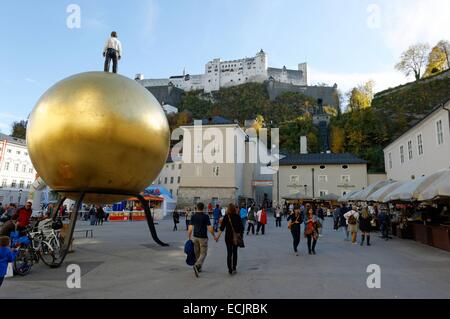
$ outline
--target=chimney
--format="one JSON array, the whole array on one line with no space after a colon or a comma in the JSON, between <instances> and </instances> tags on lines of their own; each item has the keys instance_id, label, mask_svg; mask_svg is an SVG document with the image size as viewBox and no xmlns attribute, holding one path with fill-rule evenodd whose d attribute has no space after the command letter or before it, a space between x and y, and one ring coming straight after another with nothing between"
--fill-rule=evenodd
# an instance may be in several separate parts
<instances>
[{"instance_id":1,"label":"chimney","mask_svg":"<svg viewBox=\"0 0 450 319\"><path fill-rule=\"evenodd\" d=\"M308 154L307 141L307 137L305 136L301 136L300 139L300 154Z\"/></svg>"}]
</instances>

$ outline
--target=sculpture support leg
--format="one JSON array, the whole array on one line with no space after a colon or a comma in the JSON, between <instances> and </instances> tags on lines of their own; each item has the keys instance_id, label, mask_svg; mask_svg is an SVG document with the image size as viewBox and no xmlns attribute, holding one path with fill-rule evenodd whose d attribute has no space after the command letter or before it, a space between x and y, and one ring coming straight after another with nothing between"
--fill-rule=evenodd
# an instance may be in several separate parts
<instances>
[{"instance_id":1,"label":"sculpture support leg","mask_svg":"<svg viewBox=\"0 0 450 319\"><path fill-rule=\"evenodd\" d=\"M61 252L58 260L57 260L50 266L53 268L57 268L61 266L65 259L70 248L72 241L78 215L85 193L83 192L80 194L73 211L69 214L69 224L64 237L64 242L62 243Z\"/></svg>"},{"instance_id":2,"label":"sculpture support leg","mask_svg":"<svg viewBox=\"0 0 450 319\"><path fill-rule=\"evenodd\" d=\"M58 215L58 213L63 204L66 199L67 198L63 196L59 198L57 205L53 211L52 212L52 216L50 216L53 221L56 221L56 219Z\"/></svg>"},{"instance_id":3,"label":"sculpture support leg","mask_svg":"<svg viewBox=\"0 0 450 319\"><path fill-rule=\"evenodd\" d=\"M169 245L163 242L158 238L156 230L154 223L153 218L150 211L149 202L145 200L143 196L139 194L137 197L139 199L145 210L146 218L149 228L152 237L157 244L164 247Z\"/></svg>"}]
</instances>

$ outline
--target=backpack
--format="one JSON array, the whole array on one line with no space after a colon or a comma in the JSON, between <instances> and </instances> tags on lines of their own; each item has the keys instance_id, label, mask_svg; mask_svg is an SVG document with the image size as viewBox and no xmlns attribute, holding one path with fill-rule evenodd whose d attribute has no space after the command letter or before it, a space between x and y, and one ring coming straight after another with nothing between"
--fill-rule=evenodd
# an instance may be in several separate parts
<instances>
[{"instance_id":1,"label":"backpack","mask_svg":"<svg viewBox=\"0 0 450 319\"><path fill-rule=\"evenodd\" d=\"M195 265L196 259L194 247L194 242L193 244L192 240L188 240L185 244L184 252L185 252L187 256L186 261L187 265L191 266Z\"/></svg>"},{"instance_id":2,"label":"backpack","mask_svg":"<svg viewBox=\"0 0 450 319\"><path fill-rule=\"evenodd\" d=\"M352 225L356 225L357 223L356 217L352 214L349 218L348 220L348 224Z\"/></svg>"}]
</instances>

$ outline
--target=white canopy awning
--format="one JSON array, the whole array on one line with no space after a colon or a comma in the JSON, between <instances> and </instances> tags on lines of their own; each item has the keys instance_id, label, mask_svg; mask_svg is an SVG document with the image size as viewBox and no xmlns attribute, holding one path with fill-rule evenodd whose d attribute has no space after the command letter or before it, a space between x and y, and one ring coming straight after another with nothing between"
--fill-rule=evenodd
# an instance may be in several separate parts
<instances>
[{"instance_id":1,"label":"white canopy awning","mask_svg":"<svg viewBox=\"0 0 450 319\"><path fill-rule=\"evenodd\" d=\"M445 170L447 171L442 171L438 173L439 177L429 186L424 189L418 196L420 201L429 201L441 198L450 198L450 170Z\"/></svg>"},{"instance_id":2,"label":"white canopy awning","mask_svg":"<svg viewBox=\"0 0 450 319\"><path fill-rule=\"evenodd\" d=\"M382 180L384 181L379 181L370 185L366 188L360 192L352 196L351 199L353 201L366 201L368 197L378 190L384 187L384 186L392 184L395 181L389 180Z\"/></svg>"},{"instance_id":3,"label":"white canopy awning","mask_svg":"<svg viewBox=\"0 0 450 319\"><path fill-rule=\"evenodd\" d=\"M340 202L347 202L349 197L353 195L359 191L353 191L351 192L350 192L346 194L345 195L340 197L338 200Z\"/></svg>"},{"instance_id":4,"label":"white canopy awning","mask_svg":"<svg viewBox=\"0 0 450 319\"><path fill-rule=\"evenodd\" d=\"M386 196L386 201L402 201L407 202L420 201L424 201L422 192L435 183L447 170L443 170L428 176L424 176L407 182L395 190L390 194Z\"/></svg>"},{"instance_id":5,"label":"white canopy awning","mask_svg":"<svg viewBox=\"0 0 450 319\"><path fill-rule=\"evenodd\" d=\"M372 194L367 198L367 201L382 203L384 203L388 202L387 197L389 195L394 191L407 182L402 181L400 182L394 182L391 184L386 185L378 190Z\"/></svg>"}]
</instances>

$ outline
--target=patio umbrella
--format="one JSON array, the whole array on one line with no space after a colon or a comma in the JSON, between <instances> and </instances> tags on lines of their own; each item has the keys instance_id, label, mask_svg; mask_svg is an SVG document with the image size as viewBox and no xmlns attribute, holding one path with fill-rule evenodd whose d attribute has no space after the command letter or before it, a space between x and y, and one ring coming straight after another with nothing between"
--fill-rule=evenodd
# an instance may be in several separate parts
<instances>
[{"instance_id":1,"label":"patio umbrella","mask_svg":"<svg viewBox=\"0 0 450 319\"><path fill-rule=\"evenodd\" d=\"M407 182L392 192L391 194L387 195L386 200L391 201L399 201L410 202L419 201L423 200L421 195L423 191L436 182L446 171L440 171L436 173L428 176L424 176L411 181Z\"/></svg>"},{"instance_id":2,"label":"patio umbrella","mask_svg":"<svg viewBox=\"0 0 450 319\"><path fill-rule=\"evenodd\" d=\"M340 197L337 195L332 193L330 194L324 195L318 198L317 200L320 201L338 201Z\"/></svg>"},{"instance_id":3,"label":"patio umbrella","mask_svg":"<svg viewBox=\"0 0 450 319\"><path fill-rule=\"evenodd\" d=\"M342 196L337 200L340 202L347 202L349 197L358 192L359 191L352 191L348 193L343 196Z\"/></svg>"},{"instance_id":4,"label":"patio umbrella","mask_svg":"<svg viewBox=\"0 0 450 319\"><path fill-rule=\"evenodd\" d=\"M384 180L373 183L366 188L357 194L353 195L351 199L354 201L367 201L367 198L375 192L385 186L392 184L394 182L391 180Z\"/></svg>"},{"instance_id":5,"label":"patio umbrella","mask_svg":"<svg viewBox=\"0 0 450 319\"><path fill-rule=\"evenodd\" d=\"M304 195L306 194L301 193L297 193L295 194L283 197L282 198L282 199L287 200L311 200L314 198Z\"/></svg>"},{"instance_id":6,"label":"patio umbrella","mask_svg":"<svg viewBox=\"0 0 450 319\"><path fill-rule=\"evenodd\" d=\"M429 201L434 200L440 198L450 198L450 170L444 170L435 174L440 175L432 184L427 187L417 196L420 201Z\"/></svg>"},{"instance_id":7,"label":"patio umbrella","mask_svg":"<svg viewBox=\"0 0 450 319\"><path fill-rule=\"evenodd\" d=\"M377 202L380 203L385 203L389 201L387 200L386 199L387 195L391 194L392 192L407 182L402 181L400 182L395 182L391 184L389 184L381 188L372 194L367 198L367 201Z\"/></svg>"},{"instance_id":8,"label":"patio umbrella","mask_svg":"<svg viewBox=\"0 0 450 319\"><path fill-rule=\"evenodd\" d=\"M347 197L347 201L357 201L357 199L356 198L360 196L358 195L364 191L365 190L361 190L357 191L351 194Z\"/></svg>"}]
</instances>

